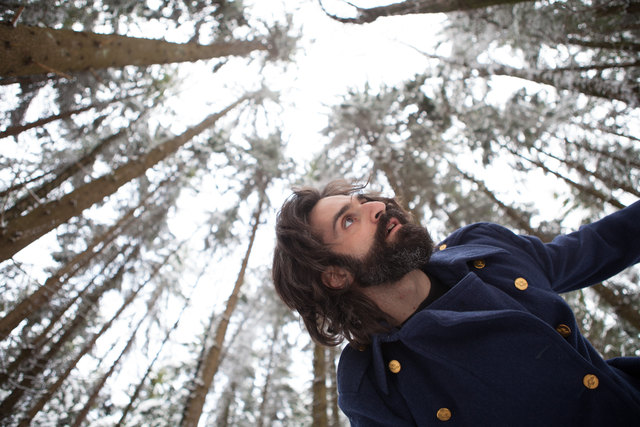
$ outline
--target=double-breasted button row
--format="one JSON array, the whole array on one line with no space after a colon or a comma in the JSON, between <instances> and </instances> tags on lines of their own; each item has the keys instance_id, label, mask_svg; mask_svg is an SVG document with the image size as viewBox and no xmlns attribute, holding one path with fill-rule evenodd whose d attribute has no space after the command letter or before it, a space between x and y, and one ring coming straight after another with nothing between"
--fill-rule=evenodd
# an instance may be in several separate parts
<instances>
[{"instance_id":1,"label":"double-breasted button row","mask_svg":"<svg viewBox=\"0 0 640 427\"><path fill-rule=\"evenodd\" d=\"M437 419L441 421L448 421L453 416L449 408L443 407L438 410L436 414ZM388 362L388 367L391 373L397 374L401 371L402 367L399 361L394 359Z\"/></svg>"}]
</instances>

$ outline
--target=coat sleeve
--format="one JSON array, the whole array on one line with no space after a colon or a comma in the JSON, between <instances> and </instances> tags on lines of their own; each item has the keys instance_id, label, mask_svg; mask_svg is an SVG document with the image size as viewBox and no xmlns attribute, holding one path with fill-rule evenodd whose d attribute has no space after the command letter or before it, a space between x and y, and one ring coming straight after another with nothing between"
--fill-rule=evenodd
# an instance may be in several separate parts
<instances>
[{"instance_id":1,"label":"coat sleeve","mask_svg":"<svg viewBox=\"0 0 640 427\"><path fill-rule=\"evenodd\" d=\"M593 285L611 277L628 267L640 261L640 200L628 207L607 216L600 220L584 226L572 233L556 237L552 242L544 244L537 238L528 236L522 237L524 244L546 273L555 292L565 292Z\"/></svg>"}]
</instances>

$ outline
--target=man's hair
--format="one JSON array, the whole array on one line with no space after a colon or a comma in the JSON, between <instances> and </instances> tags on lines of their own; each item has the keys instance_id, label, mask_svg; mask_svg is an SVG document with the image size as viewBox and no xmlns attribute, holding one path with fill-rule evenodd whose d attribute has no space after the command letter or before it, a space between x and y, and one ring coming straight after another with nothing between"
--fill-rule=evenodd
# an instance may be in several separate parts
<instances>
[{"instance_id":1,"label":"man's hair","mask_svg":"<svg viewBox=\"0 0 640 427\"><path fill-rule=\"evenodd\" d=\"M273 263L272 276L276 291L285 304L300 314L308 331L313 339L321 344L330 346L337 345L345 338L352 344L358 346L368 344L372 334L388 330L388 316L352 284L340 289L334 289L323 284L321 274L331 265L343 266L342 258L331 251L312 230L309 219L311 211L321 198L337 195L351 195L361 192L364 187L356 185L341 180L331 182L320 190L309 187L298 188L283 205L278 215L276 225L276 244ZM372 193L358 194L360 199L375 200L397 205L395 200L378 196Z\"/></svg>"}]
</instances>

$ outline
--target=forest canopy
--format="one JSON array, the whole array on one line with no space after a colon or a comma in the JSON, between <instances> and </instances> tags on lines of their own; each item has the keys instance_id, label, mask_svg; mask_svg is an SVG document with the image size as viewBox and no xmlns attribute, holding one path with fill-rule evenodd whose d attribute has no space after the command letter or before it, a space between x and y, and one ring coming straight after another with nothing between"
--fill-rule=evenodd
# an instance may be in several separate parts
<instances>
[{"instance_id":1,"label":"forest canopy","mask_svg":"<svg viewBox=\"0 0 640 427\"><path fill-rule=\"evenodd\" d=\"M491 221L545 241L632 203L640 197L640 7L638 0L487 0L465 1L408 0L397 2L291 1L270 5L238 0L193 1L159 0L29 0L0 2L0 251L0 425L318 425L347 425L338 409L335 372L339 349L315 345L301 327L300 319L276 298L269 274L275 214L294 185L320 185L341 176L398 198L438 240L465 224ZM589 340L606 357L640 354L639 271L636 267L590 289L565 295Z\"/></svg>"}]
</instances>

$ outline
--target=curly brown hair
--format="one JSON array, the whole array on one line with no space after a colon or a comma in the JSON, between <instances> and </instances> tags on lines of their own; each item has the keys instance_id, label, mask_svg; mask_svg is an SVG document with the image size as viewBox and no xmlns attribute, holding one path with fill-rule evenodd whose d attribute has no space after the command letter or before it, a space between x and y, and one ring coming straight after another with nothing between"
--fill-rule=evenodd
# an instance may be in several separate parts
<instances>
[{"instance_id":1,"label":"curly brown hair","mask_svg":"<svg viewBox=\"0 0 640 427\"><path fill-rule=\"evenodd\" d=\"M340 180L331 182L320 190L310 187L303 187L294 191L291 197L285 201L278 215L276 225L276 244L273 263L272 276L276 291L285 304L300 314L309 333L313 339L323 345L334 346L346 339L352 344L357 346L369 344L372 335L388 329L389 317L352 284L339 289L330 288L322 283L321 274L330 266L343 264L343 258L331 252L318 236L312 232L309 217L312 210L318 201L323 198L336 195L350 195L357 194L358 198L370 201L381 201L388 205L401 209L397 202L393 199L382 197L374 193L360 193L365 187Z\"/></svg>"}]
</instances>

